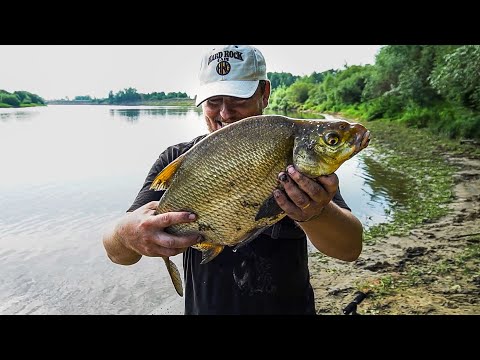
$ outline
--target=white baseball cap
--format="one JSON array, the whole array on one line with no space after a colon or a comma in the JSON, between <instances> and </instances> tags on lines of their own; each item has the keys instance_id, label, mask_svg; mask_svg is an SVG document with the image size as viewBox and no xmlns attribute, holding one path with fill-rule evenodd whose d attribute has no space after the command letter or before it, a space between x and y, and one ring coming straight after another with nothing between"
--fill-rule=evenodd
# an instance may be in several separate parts
<instances>
[{"instance_id":1,"label":"white baseball cap","mask_svg":"<svg viewBox=\"0 0 480 360\"><path fill-rule=\"evenodd\" d=\"M210 97L217 96L230 96L242 98L249 98L254 94L258 86L260 80L267 80L266 63L263 55L258 49L252 46L244 45L225 45L225 46L214 48L209 51L203 56L200 69L199 76L200 85L197 91L196 98L196 106L198 106Z\"/></svg>"}]
</instances>

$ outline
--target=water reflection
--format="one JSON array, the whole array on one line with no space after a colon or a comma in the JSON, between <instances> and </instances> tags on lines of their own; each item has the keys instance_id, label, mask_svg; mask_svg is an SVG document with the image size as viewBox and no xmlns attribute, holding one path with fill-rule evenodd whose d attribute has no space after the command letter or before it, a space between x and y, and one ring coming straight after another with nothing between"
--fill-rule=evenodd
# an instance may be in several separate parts
<instances>
[{"instance_id":1,"label":"water reflection","mask_svg":"<svg viewBox=\"0 0 480 360\"><path fill-rule=\"evenodd\" d=\"M388 198L390 202L394 202L400 204L404 204L408 199L408 195L407 188L411 189L414 184L409 182L409 178L404 176L399 172L394 171L386 166L380 159L373 156L369 156L364 158L363 162L366 170L364 174L365 183L369 186L373 202L382 199Z\"/></svg>"},{"instance_id":2,"label":"water reflection","mask_svg":"<svg viewBox=\"0 0 480 360\"><path fill-rule=\"evenodd\" d=\"M153 118L158 117L173 116L182 117L193 116L197 117L202 110L195 107L165 106L164 107L146 108L141 108L137 107L133 108L114 108L109 110L110 116L114 118L118 117L119 118L128 122L132 123L137 122L140 118L145 117Z\"/></svg>"},{"instance_id":3,"label":"water reflection","mask_svg":"<svg viewBox=\"0 0 480 360\"><path fill-rule=\"evenodd\" d=\"M31 119L39 114L39 113L35 111L24 111L16 109L2 109L2 112L0 112L0 121L28 121L33 120ZM10 110L9 112L5 110Z\"/></svg>"}]
</instances>

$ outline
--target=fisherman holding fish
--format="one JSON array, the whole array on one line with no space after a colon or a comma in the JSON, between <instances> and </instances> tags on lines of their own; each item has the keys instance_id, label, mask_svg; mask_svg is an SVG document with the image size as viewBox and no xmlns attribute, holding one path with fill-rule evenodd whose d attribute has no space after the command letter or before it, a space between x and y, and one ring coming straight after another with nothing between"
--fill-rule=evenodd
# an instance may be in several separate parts
<instances>
[{"instance_id":1,"label":"fisherman holding fish","mask_svg":"<svg viewBox=\"0 0 480 360\"><path fill-rule=\"evenodd\" d=\"M202 60L199 76L200 84L196 98L196 107L201 105L210 134L200 136L189 142L168 147L153 165L133 204L111 229L104 234L103 243L109 258L115 263L123 265L136 264L142 256L161 257L165 260L177 292L183 295L180 276L174 264L167 258L183 253L185 292L185 314L315 314L314 293L310 283L307 241L325 255L345 261L355 261L361 253L363 228L340 194L338 177L333 173L312 178L299 171L302 167L293 162L298 158L306 162L310 155L308 149L318 146L308 140L309 132L300 137L305 143L295 147L293 156L275 174L275 185L268 200L257 203L243 199L241 203L244 208L255 207L256 219L281 214L277 221L246 236L238 247L222 246L230 243L227 238L221 246L204 238L216 224L201 222L203 214L198 211L176 211L158 212L161 197L169 191L166 187L185 157L202 146L218 134L226 135L226 126L263 113L268 104L271 87L268 79L265 59L259 49L243 45L228 45L207 51ZM332 169L368 145L369 134L361 124L330 123L331 130L321 137L322 141L333 147L339 143L350 152L341 161L334 158L328 160L337 163ZM258 174L246 171L241 178L230 179L232 189L236 189L238 182L248 182ZM215 206L216 197L212 192L200 201L209 209ZM168 229L194 226L199 232L175 232ZM235 228L240 232L242 226L231 221L224 225ZM222 146L229 146L226 140Z\"/></svg>"}]
</instances>

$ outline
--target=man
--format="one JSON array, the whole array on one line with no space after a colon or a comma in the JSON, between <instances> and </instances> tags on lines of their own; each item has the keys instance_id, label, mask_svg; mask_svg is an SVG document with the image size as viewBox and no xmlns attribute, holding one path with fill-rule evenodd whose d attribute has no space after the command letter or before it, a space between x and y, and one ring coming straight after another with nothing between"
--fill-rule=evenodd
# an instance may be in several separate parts
<instances>
[{"instance_id":1,"label":"man","mask_svg":"<svg viewBox=\"0 0 480 360\"><path fill-rule=\"evenodd\" d=\"M362 226L343 200L338 189L338 179L336 175L323 176L313 180L301 175L291 165L277 176L285 189L273 191L276 201L288 216L266 230L256 239L234 251L227 246L213 261L201 265L201 252L189 247L203 239L198 236L174 236L166 233L165 228L171 225L195 220L195 215L187 212L175 212L153 215L163 192L149 189L155 177L162 169L204 137L170 147L161 154L151 169L143 186L133 204L112 230L105 234L103 240L108 256L113 262L124 265L130 265L139 261L142 256L173 256L183 252L185 291L185 314L315 314L314 294L309 279L307 242L308 238L318 250L329 256L351 262L359 257L362 247ZM196 106L201 105L209 131L214 132L222 127L247 117L262 114L268 104L271 88L268 80L265 59L259 50L250 46L230 45L209 50L203 57L199 76L200 84L196 99Z\"/></svg>"}]
</instances>

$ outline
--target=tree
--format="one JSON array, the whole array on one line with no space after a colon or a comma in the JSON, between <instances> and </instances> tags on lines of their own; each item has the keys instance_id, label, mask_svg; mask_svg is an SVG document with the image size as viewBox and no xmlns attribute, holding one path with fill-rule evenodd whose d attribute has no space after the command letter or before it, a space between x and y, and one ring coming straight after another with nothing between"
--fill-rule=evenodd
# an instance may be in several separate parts
<instances>
[{"instance_id":1,"label":"tree","mask_svg":"<svg viewBox=\"0 0 480 360\"><path fill-rule=\"evenodd\" d=\"M433 72L430 78L430 82L433 88L450 101L460 104L471 109L480 110L480 45L465 45L457 48L451 53L444 56L443 61L439 63Z\"/></svg>"}]
</instances>

